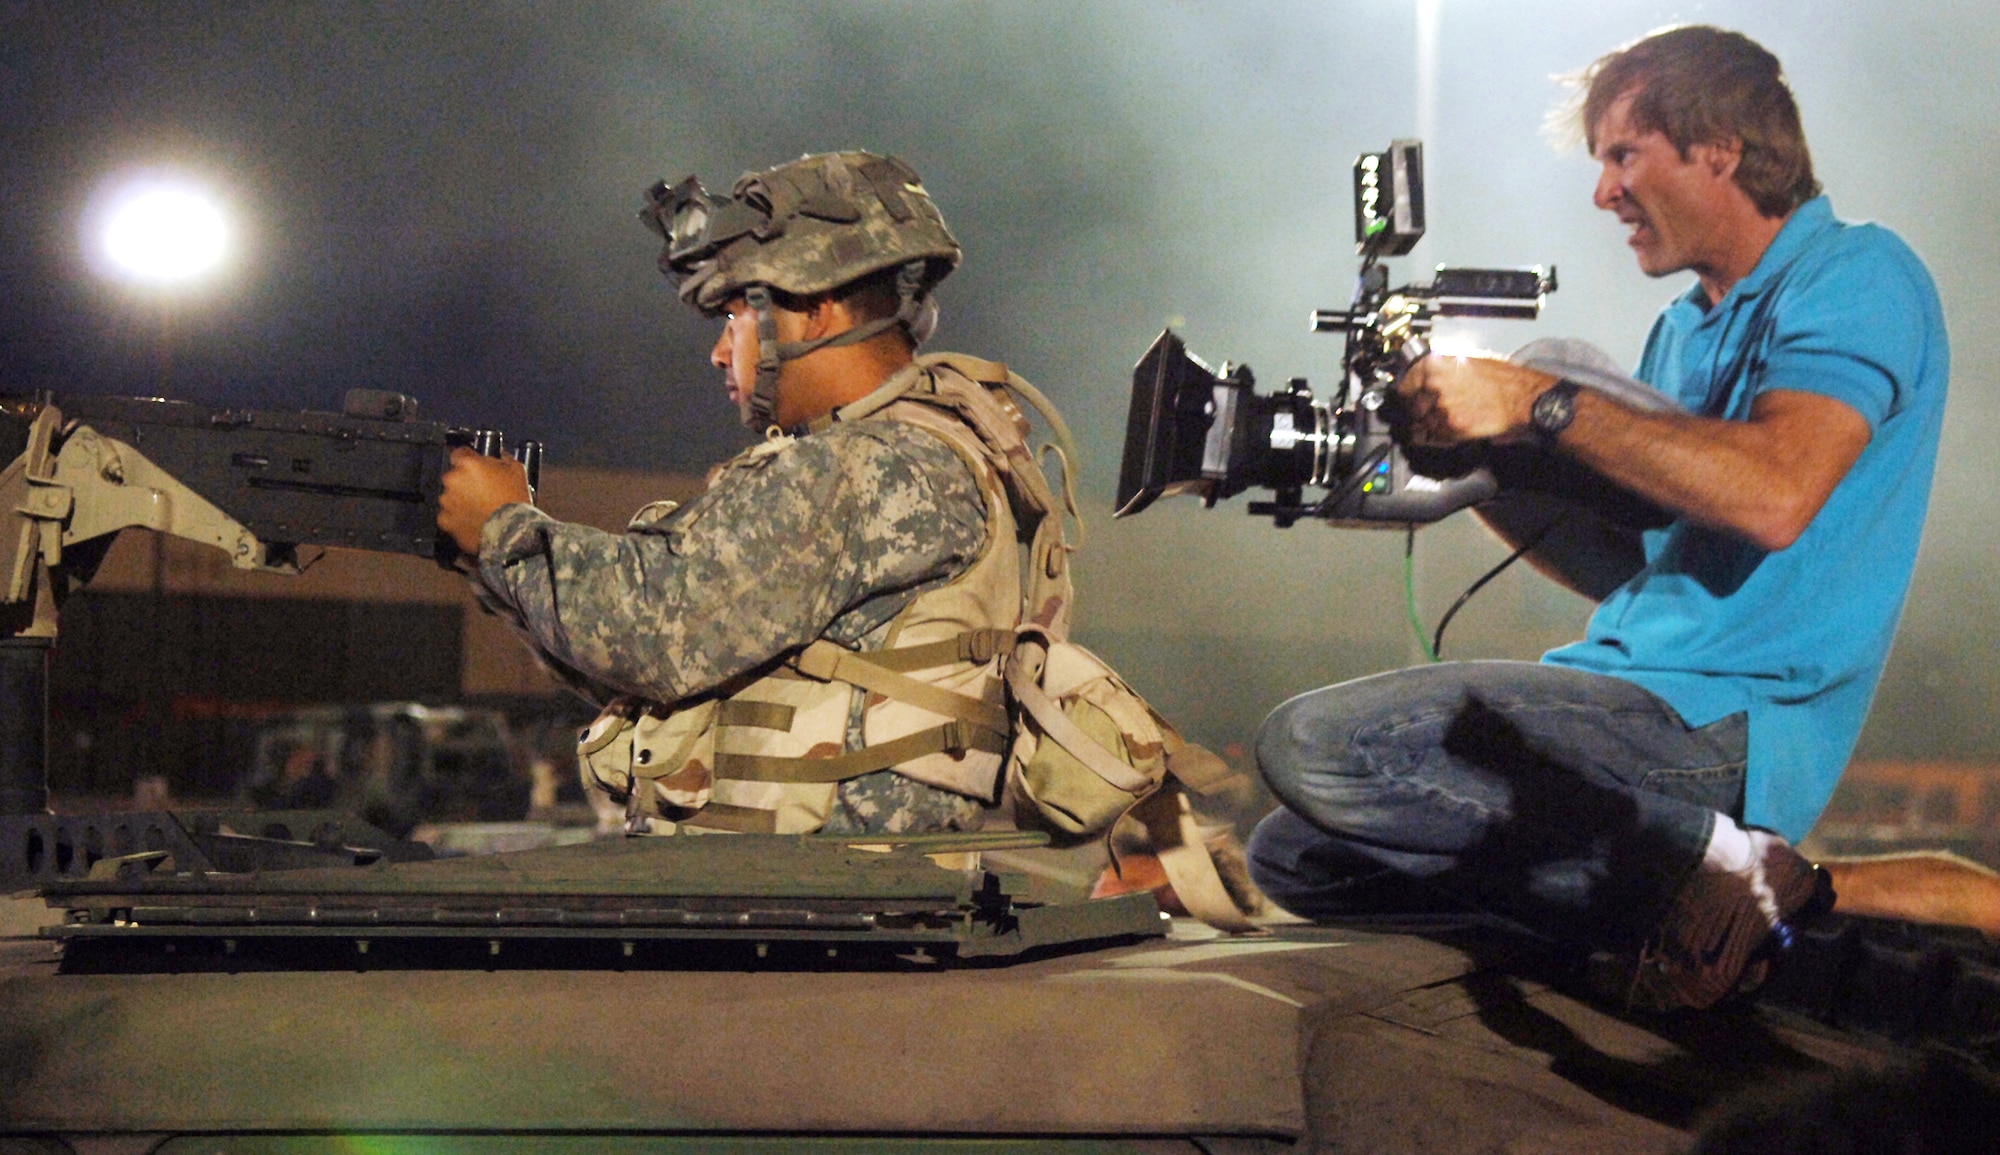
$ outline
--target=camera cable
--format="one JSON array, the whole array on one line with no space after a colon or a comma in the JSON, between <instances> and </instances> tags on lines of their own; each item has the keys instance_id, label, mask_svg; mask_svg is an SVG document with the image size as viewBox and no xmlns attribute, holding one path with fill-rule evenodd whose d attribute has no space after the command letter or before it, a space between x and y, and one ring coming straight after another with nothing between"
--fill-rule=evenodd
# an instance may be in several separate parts
<instances>
[{"instance_id":1,"label":"camera cable","mask_svg":"<svg viewBox=\"0 0 2000 1155\"><path fill-rule=\"evenodd\" d=\"M1419 645L1428 661L1435 663L1442 661L1442 640L1446 629L1457 613L1481 589L1502 572L1541 543L1553 530L1562 518L1558 515L1516 548L1510 554L1467 587L1441 617L1433 635L1426 637L1416 602L1414 575L1414 543L1417 526L1414 522L1407 526L1404 565L1405 602L1409 620Z\"/></svg>"}]
</instances>

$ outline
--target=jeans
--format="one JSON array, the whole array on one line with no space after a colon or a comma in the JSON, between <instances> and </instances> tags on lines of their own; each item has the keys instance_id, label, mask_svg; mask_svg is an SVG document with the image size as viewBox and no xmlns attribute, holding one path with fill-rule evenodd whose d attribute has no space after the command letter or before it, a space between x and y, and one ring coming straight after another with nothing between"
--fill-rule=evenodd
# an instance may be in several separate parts
<instances>
[{"instance_id":1,"label":"jeans","mask_svg":"<svg viewBox=\"0 0 2000 1155\"><path fill-rule=\"evenodd\" d=\"M1664 700L1626 680L1538 663L1479 660L1397 670L1310 692L1278 706L1258 732L1257 754L1264 777L1285 806L1260 823L1248 845L1253 877L1273 900L1294 913L1314 919L1478 909L1560 941L1613 950L1629 949L1649 934L1701 859L1718 812L1741 816L1748 722L1741 714L1692 730Z\"/></svg>"}]
</instances>

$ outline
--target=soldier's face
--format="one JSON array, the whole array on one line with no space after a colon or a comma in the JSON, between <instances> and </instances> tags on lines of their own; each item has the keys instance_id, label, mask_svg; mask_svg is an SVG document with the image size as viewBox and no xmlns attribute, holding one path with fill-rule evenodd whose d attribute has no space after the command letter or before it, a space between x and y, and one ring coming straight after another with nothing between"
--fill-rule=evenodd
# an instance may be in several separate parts
<instances>
[{"instance_id":1,"label":"soldier's face","mask_svg":"<svg viewBox=\"0 0 2000 1155\"><path fill-rule=\"evenodd\" d=\"M727 306L725 324L711 352L711 363L722 371L729 397L738 407L741 418L746 425L751 422L751 399L756 377L759 351L756 313L739 297Z\"/></svg>"}]
</instances>

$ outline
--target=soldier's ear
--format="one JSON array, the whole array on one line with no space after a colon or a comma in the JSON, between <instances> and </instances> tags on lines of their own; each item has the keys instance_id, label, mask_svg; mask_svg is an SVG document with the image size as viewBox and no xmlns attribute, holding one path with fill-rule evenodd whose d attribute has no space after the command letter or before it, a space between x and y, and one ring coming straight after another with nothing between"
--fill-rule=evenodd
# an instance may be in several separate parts
<instances>
[{"instance_id":1,"label":"soldier's ear","mask_svg":"<svg viewBox=\"0 0 2000 1155\"><path fill-rule=\"evenodd\" d=\"M851 311L843 301L837 299L831 294L822 294L801 302L801 310L806 319L806 329L802 339L813 340L852 328L856 320Z\"/></svg>"}]
</instances>

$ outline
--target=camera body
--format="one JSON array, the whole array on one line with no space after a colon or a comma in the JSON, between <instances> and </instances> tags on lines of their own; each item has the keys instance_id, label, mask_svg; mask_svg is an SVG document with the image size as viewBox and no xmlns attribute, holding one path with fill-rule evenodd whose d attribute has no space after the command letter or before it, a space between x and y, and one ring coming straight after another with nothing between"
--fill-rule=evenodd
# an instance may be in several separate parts
<instances>
[{"instance_id":1,"label":"camera body","mask_svg":"<svg viewBox=\"0 0 2000 1155\"><path fill-rule=\"evenodd\" d=\"M1188 351L1171 329L1162 333L1135 368L1115 516L1135 515L1161 496L1192 493L1211 505L1254 486L1275 491L1272 500L1251 502L1250 511L1287 527L1305 516L1351 526L1396 526L1431 522L1492 497L1498 486L1480 448L1427 449L1410 445L1404 408L1393 387L1406 370L1429 351L1428 334L1436 317L1535 318L1556 281L1554 270L1438 268L1430 281L1391 288L1381 257L1406 254L1424 234L1422 144L1400 139L1383 152L1358 157L1354 171L1356 239L1362 262L1353 301L1345 311L1317 310L1310 319L1314 331L1345 334L1341 387L1329 401L1317 400L1304 378L1291 378L1282 391L1260 396L1248 366L1227 364L1212 369Z\"/></svg>"}]
</instances>

